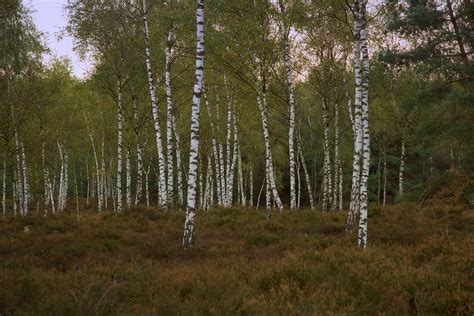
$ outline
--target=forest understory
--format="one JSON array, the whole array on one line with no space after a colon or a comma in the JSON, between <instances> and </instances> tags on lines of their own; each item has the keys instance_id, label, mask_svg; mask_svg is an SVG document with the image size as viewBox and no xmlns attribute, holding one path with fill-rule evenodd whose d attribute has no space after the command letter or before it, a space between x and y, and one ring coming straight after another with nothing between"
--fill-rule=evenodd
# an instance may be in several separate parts
<instances>
[{"instance_id":1,"label":"forest understory","mask_svg":"<svg viewBox=\"0 0 474 316\"><path fill-rule=\"evenodd\" d=\"M364 252L355 247L357 236L345 233L346 212L319 212L308 210L272 213L267 219L264 211L244 208L216 209L198 212L196 226L199 231L194 249L183 250L181 241L184 212L141 208L134 208L121 214L108 211L98 213L92 208L81 210L78 215L71 202L71 209L53 216L8 217L0 224L0 313L22 315L158 314L162 315L181 314L372 314L385 313L395 315L421 314L438 315L471 315L474 311L474 263L472 253L474 241L474 211L462 206L435 206L423 207L410 203L382 207L371 205L369 215L370 246Z\"/></svg>"}]
</instances>

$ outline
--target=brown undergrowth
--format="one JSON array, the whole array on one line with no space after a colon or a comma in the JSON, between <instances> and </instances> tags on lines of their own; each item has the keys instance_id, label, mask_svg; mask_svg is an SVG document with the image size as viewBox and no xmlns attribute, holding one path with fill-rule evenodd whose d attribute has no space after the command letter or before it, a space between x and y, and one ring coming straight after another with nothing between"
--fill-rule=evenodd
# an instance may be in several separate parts
<instances>
[{"instance_id":1,"label":"brown undergrowth","mask_svg":"<svg viewBox=\"0 0 474 316\"><path fill-rule=\"evenodd\" d=\"M236 209L215 210L198 214L196 248L184 252L181 243L184 215L177 211L164 212L138 208L122 214L84 212L77 221L75 212L46 217L8 218L0 222L0 314L102 315L113 314L134 315L153 314L353 314L460 314L471 315L474 311L474 263L473 259L474 225L473 211L462 208L421 208L413 204L403 204L384 208L371 207L369 217L369 249L362 251L356 248L356 236L344 233L345 213L323 213L306 210L273 214L270 220L256 210Z\"/></svg>"}]
</instances>

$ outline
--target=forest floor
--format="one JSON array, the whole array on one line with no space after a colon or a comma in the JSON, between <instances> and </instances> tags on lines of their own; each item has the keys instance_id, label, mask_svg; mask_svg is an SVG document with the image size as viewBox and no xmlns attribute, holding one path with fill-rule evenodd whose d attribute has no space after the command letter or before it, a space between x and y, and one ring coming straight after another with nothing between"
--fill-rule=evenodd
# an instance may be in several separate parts
<instances>
[{"instance_id":1,"label":"forest floor","mask_svg":"<svg viewBox=\"0 0 474 316\"><path fill-rule=\"evenodd\" d=\"M155 210L138 208L122 214L82 212L79 221L74 212L45 217L9 218L0 221L0 314L46 314L55 315L134 314L182 314L374 314L383 312L394 315L420 314L474 314L474 210L462 208L421 208L413 204L402 204L383 208L371 207L369 219L369 248L364 251L358 249L356 235L345 234L345 213L323 213L306 210L273 214L269 220L260 211L241 209L214 210L197 214L196 249L184 251L181 244L184 214L177 211L162 212Z\"/></svg>"}]
</instances>

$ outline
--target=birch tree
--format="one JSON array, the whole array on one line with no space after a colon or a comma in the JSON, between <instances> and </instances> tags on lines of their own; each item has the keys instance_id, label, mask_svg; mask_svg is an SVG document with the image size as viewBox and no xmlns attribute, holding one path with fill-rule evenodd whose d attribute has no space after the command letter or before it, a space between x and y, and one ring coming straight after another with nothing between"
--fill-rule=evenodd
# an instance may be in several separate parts
<instances>
[{"instance_id":1,"label":"birch tree","mask_svg":"<svg viewBox=\"0 0 474 316\"><path fill-rule=\"evenodd\" d=\"M188 184L186 216L184 230L183 244L185 249L192 248L194 244L194 227L196 207L196 195L198 158L199 144L200 110L200 104L202 91L204 71L204 36L205 32L204 19L204 0L196 0L196 50L195 79L193 93L191 127L190 153L189 160Z\"/></svg>"}]
</instances>

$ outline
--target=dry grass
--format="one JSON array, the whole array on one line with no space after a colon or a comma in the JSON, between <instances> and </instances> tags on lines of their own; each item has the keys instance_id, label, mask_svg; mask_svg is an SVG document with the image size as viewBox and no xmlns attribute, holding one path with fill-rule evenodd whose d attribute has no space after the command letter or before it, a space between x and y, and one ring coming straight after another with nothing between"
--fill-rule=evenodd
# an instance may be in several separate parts
<instances>
[{"instance_id":1,"label":"dry grass","mask_svg":"<svg viewBox=\"0 0 474 316\"><path fill-rule=\"evenodd\" d=\"M474 310L474 263L473 259L474 221L472 210L441 208L422 209L410 203L382 209L371 207L369 226L369 247L365 252L356 248L356 237L344 234L345 214L304 211L276 213L268 221L260 212L239 209L217 210L197 214L197 248L185 252L181 245L183 214L176 211L164 213L156 210L136 209L122 215L107 213L82 213L79 223L74 213L47 217L9 218L0 223L0 314L44 314L67 315L110 314L328 314L369 314L384 313L396 315L409 314L472 314ZM25 233L24 226L30 227L30 232Z\"/></svg>"}]
</instances>

